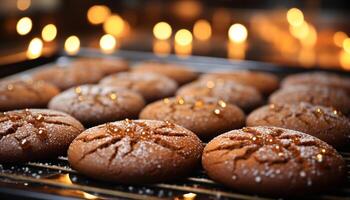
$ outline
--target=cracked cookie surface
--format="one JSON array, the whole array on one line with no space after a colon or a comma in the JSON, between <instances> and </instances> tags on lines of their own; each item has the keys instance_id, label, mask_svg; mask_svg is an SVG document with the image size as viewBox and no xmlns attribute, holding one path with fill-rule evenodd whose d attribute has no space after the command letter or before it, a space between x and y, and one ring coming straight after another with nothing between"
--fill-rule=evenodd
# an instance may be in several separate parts
<instances>
[{"instance_id":1,"label":"cracked cookie surface","mask_svg":"<svg viewBox=\"0 0 350 200\"><path fill-rule=\"evenodd\" d=\"M52 158L59 155L64 155L69 145L77 135L81 133L85 128L74 118L64 113L52 110L42 109L26 109L24 110L18 110L6 112L0 114L0 163L21 162L42 159Z\"/></svg>"},{"instance_id":2,"label":"cracked cookie surface","mask_svg":"<svg viewBox=\"0 0 350 200\"><path fill-rule=\"evenodd\" d=\"M275 104L281 103L292 104L297 104L301 102L306 102L311 104L318 105L335 108L345 114L348 114L350 110L350 98L344 90L327 87L322 86L310 85L302 85L304 86L296 85L298 86L293 86L281 89L272 94L269 99L269 102Z\"/></svg>"},{"instance_id":3,"label":"cracked cookie surface","mask_svg":"<svg viewBox=\"0 0 350 200\"><path fill-rule=\"evenodd\" d=\"M273 126L295 130L303 132L316 137L326 142L336 148L346 147L344 146L349 143L350 135L350 123L349 119L338 111L324 106L315 106L308 103L302 103L298 104L272 104L264 106L252 112L247 118L247 126Z\"/></svg>"},{"instance_id":4,"label":"cracked cookie surface","mask_svg":"<svg viewBox=\"0 0 350 200\"><path fill-rule=\"evenodd\" d=\"M73 141L68 150L68 158L71 166L80 172L86 175L97 179L122 183L140 183L166 181L183 176L195 168L199 161L203 148L202 143L194 133L182 127L169 122L150 120L124 120L94 127L86 130Z\"/></svg>"},{"instance_id":5,"label":"cracked cookie surface","mask_svg":"<svg viewBox=\"0 0 350 200\"><path fill-rule=\"evenodd\" d=\"M200 80L185 85L180 88L179 89L176 94L180 96L205 96L218 98L223 100L227 102L238 106L245 111L249 111L259 106L263 103L263 98L261 94L254 88L249 86L239 84L235 82L231 81L224 80L208 81L204 80Z\"/></svg>"},{"instance_id":6,"label":"cracked cookie surface","mask_svg":"<svg viewBox=\"0 0 350 200\"><path fill-rule=\"evenodd\" d=\"M154 101L163 98L171 96L174 94L177 88L177 83L173 80L167 77L160 74L152 73L149 72L145 73L140 73L124 72L122 73L114 74L106 77L100 81L99 85L104 85L127 89L140 93L144 98L148 102Z\"/></svg>"},{"instance_id":7,"label":"cracked cookie surface","mask_svg":"<svg viewBox=\"0 0 350 200\"><path fill-rule=\"evenodd\" d=\"M282 87L288 87L298 85L319 85L341 89L345 90L349 95L350 93L350 79L346 77L331 73L323 72L312 72L310 73L305 73L290 75L285 78L282 82Z\"/></svg>"},{"instance_id":8,"label":"cracked cookie surface","mask_svg":"<svg viewBox=\"0 0 350 200\"><path fill-rule=\"evenodd\" d=\"M231 71L223 72L211 73L205 74L200 77L201 80L207 80L205 81L214 80L230 80L238 83L243 85L247 85L253 87L263 94L267 95L271 93L279 87L279 81L277 77L273 74L265 72L254 71L242 70L238 70L236 71Z\"/></svg>"},{"instance_id":9,"label":"cracked cookie surface","mask_svg":"<svg viewBox=\"0 0 350 200\"><path fill-rule=\"evenodd\" d=\"M229 130L242 127L245 122L245 116L242 110L236 106L225 102L225 101L210 97L188 97L176 97L163 99L148 105L141 111L140 116L141 119L145 119L166 120L182 126L192 131L202 139L209 139Z\"/></svg>"},{"instance_id":10,"label":"cracked cookie surface","mask_svg":"<svg viewBox=\"0 0 350 200\"><path fill-rule=\"evenodd\" d=\"M140 73L144 73L149 72L161 74L166 76L174 80L180 85L190 82L194 80L198 77L198 74L185 65L175 63L161 62L156 62L150 61L148 62L144 62L139 64L134 68L132 70L133 72Z\"/></svg>"},{"instance_id":11,"label":"cracked cookie surface","mask_svg":"<svg viewBox=\"0 0 350 200\"><path fill-rule=\"evenodd\" d=\"M211 178L235 190L249 193L279 196L299 195L328 189L342 183L345 176L345 163L343 159L334 148L322 141L314 137L301 132L281 128L264 126L257 127L249 127L238 130L234 130L218 136L208 143L204 150L202 157L202 165Z\"/></svg>"},{"instance_id":12,"label":"cracked cookie surface","mask_svg":"<svg viewBox=\"0 0 350 200\"><path fill-rule=\"evenodd\" d=\"M49 83L41 81L27 80L11 80L7 81L0 81L0 111L7 111L16 109L29 108L29 107L36 108L42 108L46 107L51 98L59 93L59 89L53 85Z\"/></svg>"},{"instance_id":13,"label":"cracked cookie surface","mask_svg":"<svg viewBox=\"0 0 350 200\"><path fill-rule=\"evenodd\" d=\"M122 59L108 58L88 57L82 57L74 59L69 65L72 66L79 66L87 68L94 68L102 72L103 75L108 75L119 72L126 71L129 69L128 63L127 61Z\"/></svg>"},{"instance_id":14,"label":"cracked cookie surface","mask_svg":"<svg viewBox=\"0 0 350 200\"><path fill-rule=\"evenodd\" d=\"M119 120L127 118L136 118L143 107L144 107L145 103L141 95L132 91L109 86L91 85L82 85L65 91L53 98L49 104L49 108L65 112L76 118L85 125L89 126L101 124L107 122Z\"/></svg>"}]
</instances>

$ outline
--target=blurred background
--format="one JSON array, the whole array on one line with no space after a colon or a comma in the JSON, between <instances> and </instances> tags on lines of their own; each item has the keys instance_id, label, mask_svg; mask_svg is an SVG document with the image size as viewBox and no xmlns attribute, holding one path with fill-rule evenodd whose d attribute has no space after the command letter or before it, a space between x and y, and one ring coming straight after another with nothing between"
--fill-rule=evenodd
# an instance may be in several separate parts
<instances>
[{"instance_id":1,"label":"blurred background","mask_svg":"<svg viewBox=\"0 0 350 200\"><path fill-rule=\"evenodd\" d=\"M70 55L78 53L81 48L96 48L106 55L115 52L121 49L153 52L160 57L165 57L170 54L174 54L184 59L191 55L196 55L227 58L231 60L254 60L275 63L281 66L291 67L322 68L341 70L350 70L350 22L349 7L347 1L323 0L258 0L218 0L214 1L206 0L199 1L193 0L120 0L116 1L78 0L0 0L0 65L6 65L19 61L33 60L53 56L62 51Z\"/></svg>"}]
</instances>

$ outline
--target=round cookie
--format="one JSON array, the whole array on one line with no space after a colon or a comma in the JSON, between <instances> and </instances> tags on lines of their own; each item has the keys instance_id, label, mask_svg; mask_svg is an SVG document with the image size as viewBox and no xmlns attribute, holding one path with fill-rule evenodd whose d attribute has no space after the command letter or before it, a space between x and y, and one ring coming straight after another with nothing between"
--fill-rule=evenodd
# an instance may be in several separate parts
<instances>
[{"instance_id":1,"label":"round cookie","mask_svg":"<svg viewBox=\"0 0 350 200\"><path fill-rule=\"evenodd\" d=\"M126 60L120 59L103 58L93 57L81 57L83 58L78 58L73 61L68 65L72 66L91 67L98 69L102 72L104 76L120 72L129 70L128 62Z\"/></svg>"},{"instance_id":2,"label":"round cookie","mask_svg":"<svg viewBox=\"0 0 350 200\"><path fill-rule=\"evenodd\" d=\"M234 71L222 72L205 74L200 77L200 79L205 80L231 80L243 85L247 85L253 87L266 96L276 90L279 86L279 82L278 77L270 73L254 71L242 70L236 70L238 71Z\"/></svg>"},{"instance_id":3,"label":"round cookie","mask_svg":"<svg viewBox=\"0 0 350 200\"><path fill-rule=\"evenodd\" d=\"M90 85L84 85L69 89L54 97L49 103L49 108L52 109L62 111L70 114L85 125L90 126L123 119L128 118L133 118L137 117L139 113L145 105L143 98L138 93L128 90L108 86Z\"/></svg>"},{"instance_id":4,"label":"round cookie","mask_svg":"<svg viewBox=\"0 0 350 200\"><path fill-rule=\"evenodd\" d=\"M197 73L193 71L189 68L188 67L181 64L172 63L160 62L144 62L140 64L139 64L132 69L133 72L143 73L148 72L156 73L164 75L174 80L180 85L190 82L196 79L198 75Z\"/></svg>"},{"instance_id":5,"label":"round cookie","mask_svg":"<svg viewBox=\"0 0 350 200\"><path fill-rule=\"evenodd\" d=\"M334 148L317 138L301 132L275 127L249 127L244 129L230 131L215 138L206 145L202 157L202 164L207 173L212 179L225 185L235 190L248 193L259 194L271 196L293 196L302 195L309 193L322 191L341 184L346 177L345 165L344 161Z\"/></svg>"},{"instance_id":6,"label":"round cookie","mask_svg":"<svg viewBox=\"0 0 350 200\"><path fill-rule=\"evenodd\" d=\"M32 74L32 78L35 80L41 80L46 81L58 87L59 89L64 90L78 85L85 84L97 83L101 78L102 80L103 75L102 71L94 67L90 67L82 66L76 65L78 66L54 66L43 69Z\"/></svg>"},{"instance_id":7,"label":"round cookie","mask_svg":"<svg viewBox=\"0 0 350 200\"><path fill-rule=\"evenodd\" d=\"M152 73L140 73L124 72L122 73L114 74L106 77L100 81L100 85L104 85L111 86L128 89L139 93L143 96L146 101L150 102L166 97L173 96L177 88L177 83L173 80L167 77L160 74Z\"/></svg>"},{"instance_id":8,"label":"round cookie","mask_svg":"<svg viewBox=\"0 0 350 200\"><path fill-rule=\"evenodd\" d=\"M51 98L59 93L59 89L53 85L49 83L41 81L25 80L11 80L7 81L0 81L0 111L5 111L32 107L33 108L41 108L46 107Z\"/></svg>"},{"instance_id":9,"label":"round cookie","mask_svg":"<svg viewBox=\"0 0 350 200\"><path fill-rule=\"evenodd\" d=\"M144 108L140 114L140 119L145 119L166 120L184 127L190 130L202 139L209 139L229 130L243 127L245 122L245 116L242 110L235 105L229 104L224 101L209 97L174 97L172 98L167 98L148 105Z\"/></svg>"},{"instance_id":10,"label":"round cookie","mask_svg":"<svg viewBox=\"0 0 350 200\"><path fill-rule=\"evenodd\" d=\"M204 96L215 97L223 100L229 103L237 105L245 111L249 111L263 104L263 98L261 94L257 90L252 87L244 85L241 85L231 81L206 81L202 80L200 81L196 81L185 85L180 88L179 89L176 94L179 96Z\"/></svg>"},{"instance_id":11,"label":"round cookie","mask_svg":"<svg viewBox=\"0 0 350 200\"><path fill-rule=\"evenodd\" d=\"M68 152L68 159L71 166L81 173L93 178L106 181L112 181L120 183L137 183L135 184L154 182L167 181L181 177L190 173L199 163L203 147L202 143L194 133L180 126L168 122L151 120L126 120L106 124L91 128L85 131L74 140L70 146Z\"/></svg>"},{"instance_id":12,"label":"round cookie","mask_svg":"<svg viewBox=\"0 0 350 200\"><path fill-rule=\"evenodd\" d=\"M272 104L264 106L252 112L247 118L247 126L273 126L295 130L314 136L337 148L345 147L350 141L350 120L338 111L327 107L312 105L308 103L301 103L299 104Z\"/></svg>"},{"instance_id":13,"label":"round cookie","mask_svg":"<svg viewBox=\"0 0 350 200\"><path fill-rule=\"evenodd\" d=\"M79 135L85 128L74 118L64 113L56 111L44 109L26 109L24 110L18 110L6 112L0 114L0 163L24 162L42 159L54 158L59 155L65 155L69 145L77 135Z\"/></svg>"},{"instance_id":14,"label":"round cookie","mask_svg":"<svg viewBox=\"0 0 350 200\"><path fill-rule=\"evenodd\" d=\"M282 87L286 87L298 85L313 85L324 86L341 89L346 90L349 95L350 93L350 78L347 78L336 74L324 72L311 72L307 73L304 73L291 75L286 77L282 82Z\"/></svg>"},{"instance_id":15,"label":"round cookie","mask_svg":"<svg viewBox=\"0 0 350 200\"><path fill-rule=\"evenodd\" d=\"M344 90L327 87L321 86L295 86L293 87L283 88L277 91L271 95L269 99L270 103L276 104L280 103L291 104L297 104L301 102L307 102L316 105L320 105L328 107L332 107L340 111L345 114L348 114L350 110L350 98Z\"/></svg>"}]
</instances>

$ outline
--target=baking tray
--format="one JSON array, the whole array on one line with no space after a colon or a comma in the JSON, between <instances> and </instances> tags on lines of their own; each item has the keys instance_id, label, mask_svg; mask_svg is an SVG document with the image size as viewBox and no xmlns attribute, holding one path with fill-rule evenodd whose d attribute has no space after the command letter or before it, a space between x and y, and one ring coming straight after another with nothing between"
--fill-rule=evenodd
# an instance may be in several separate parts
<instances>
[{"instance_id":1,"label":"baking tray","mask_svg":"<svg viewBox=\"0 0 350 200\"><path fill-rule=\"evenodd\" d=\"M86 177L78 173L70 167L66 157L62 156L57 159L37 162L30 162L19 165L0 165L0 197L12 199L111 199L163 199L190 200L194 199L198 200L205 199L233 199L255 200L273 199L271 198L239 193L211 180L202 169L198 169L189 176L175 182L168 182L153 184L123 185L112 183L97 181ZM101 54L97 49L82 49L77 56L71 57L61 54L55 62L42 65L30 70L15 74L6 78L11 78L20 76L24 77L36 70L43 68L49 67L56 63L65 63L69 62L77 57L100 57L123 58L129 60L132 65L147 60L160 60L181 63L188 65L198 72L221 71L236 69L244 69L266 71L274 73L282 76L293 73L302 72L311 69L302 69L286 68L271 64L252 61L230 61L226 59L206 57L192 56L185 58L180 58L174 55L170 55L166 57L159 57L151 53L143 52L121 51L107 56ZM340 187L328 192L311 196L304 196L297 199L333 199L337 200L350 199L350 152L340 152L346 161L347 171L346 183Z\"/></svg>"}]
</instances>

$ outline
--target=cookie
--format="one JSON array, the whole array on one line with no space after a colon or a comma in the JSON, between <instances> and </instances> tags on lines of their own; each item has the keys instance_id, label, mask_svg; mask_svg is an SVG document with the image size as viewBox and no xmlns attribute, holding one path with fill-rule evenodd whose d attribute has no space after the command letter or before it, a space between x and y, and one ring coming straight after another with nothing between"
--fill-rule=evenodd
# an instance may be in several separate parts
<instances>
[{"instance_id":1,"label":"cookie","mask_svg":"<svg viewBox=\"0 0 350 200\"><path fill-rule=\"evenodd\" d=\"M50 83L56 86L60 89L63 90L76 86L83 84L88 84L97 83L101 78L102 80L103 75L102 71L94 67L87 67L77 65L79 66L51 66L36 72L31 75L34 80L42 80Z\"/></svg>"},{"instance_id":2,"label":"cookie","mask_svg":"<svg viewBox=\"0 0 350 200\"><path fill-rule=\"evenodd\" d=\"M31 107L32 108L41 108L46 107L51 98L59 93L59 89L53 85L49 83L41 81L25 80L11 80L7 81L0 81L0 111L5 111L17 109L27 108Z\"/></svg>"},{"instance_id":3,"label":"cookie","mask_svg":"<svg viewBox=\"0 0 350 200\"><path fill-rule=\"evenodd\" d=\"M250 127L242 129L230 131L215 138L206 145L202 157L202 164L209 177L216 181L225 185L237 191L255 194L273 196L294 196L323 191L335 186L340 185L346 176L345 163L342 157L338 154L336 150L326 143L314 137L304 133L292 130L274 127Z\"/></svg>"},{"instance_id":4,"label":"cookie","mask_svg":"<svg viewBox=\"0 0 350 200\"><path fill-rule=\"evenodd\" d=\"M229 103L234 104L246 111L249 111L263 104L263 98L261 94L257 90L252 87L244 85L241 85L231 81L206 81L202 80L200 81L196 81L185 85L180 88L179 89L176 94L179 96L204 96L215 97L223 100Z\"/></svg>"},{"instance_id":5,"label":"cookie","mask_svg":"<svg viewBox=\"0 0 350 200\"><path fill-rule=\"evenodd\" d=\"M159 62L144 62L140 64L139 64L132 69L133 72L137 72L141 73L150 72L161 74L166 76L174 80L180 85L190 82L196 79L198 75L197 73L193 71L188 67L184 65L180 64L173 63Z\"/></svg>"},{"instance_id":6,"label":"cookie","mask_svg":"<svg viewBox=\"0 0 350 200\"><path fill-rule=\"evenodd\" d=\"M71 115L87 126L90 126L123 119L128 118L133 118L137 117L139 113L145 105L143 98L138 93L128 90L106 86L92 85L82 85L65 91L53 98L49 103L49 108L55 110L65 112Z\"/></svg>"},{"instance_id":7,"label":"cookie","mask_svg":"<svg viewBox=\"0 0 350 200\"><path fill-rule=\"evenodd\" d=\"M271 95L269 99L270 103L276 104L280 103L293 104L297 104L301 102L305 102L310 103L315 105L319 105L328 107L332 107L340 111L345 114L348 114L350 110L350 98L344 90L327 87L321 86L308 86L298 86L283 88L277 91Z\"/></svg>"},{"instance_id":8,"label":"cookie","mask_svg":"<svg viewBox=\"0 0 350 200\"><path fill-rule=\"evenodd\" d=\"M243 85L247 85L253 87L266 96L276 90L279 86L279 82L278 77L273 74L265 72L252 71L244 70L236 70L238 71L233 71L214 73L205 74L200 77L200 79L209 81L210 80L231 80Z\"/></svg>"},{"instance_id":9,"label":"cookie","mask_svg":"<svg viewBox=\"0 0 350 200\"><path fill-rule=\"evenodd\" d=\"M350 78L349 78L332 73L322 72L311 72L307 73L304 73L291 75L285 78L281 83L282 87L286 87L298 85L312 85L325 86L340 89L346 90L349 95L350 93Z\"/></svg>"},{"instance_id":10,"label":"cookie","mask_svg":"<svg viewBox=\"0 0 350 200\"><path fill-rule=\"evenodd\" d=\"M318 138L337 148L345 147L350 141L350 120L338 111L327 107L312 105L308 103L302 103L298 104L271 104L260 108L252 112L247 118L247 126L273 126L295 130L303 132Z\"/></svg>"},{"instance_id":11,"label":"cookie","mask_svg":"<svg viewBox=\"0 0 350 200\"><path fill-rule=\"evenodd\" d=\"M148 105L144 108L140 114L140 119L145 119L166 120L184 127L190 130L202 139L209 139L229 130L230 130L244 126L245 120L245 116L242 110L236 106L225 102L225 101L209 97L175 97L171 98L167 98Z\"/></svg>"},{"instance_id":12,"label":"cookie","mask_svg":"<svg viewBox=\"0 0 350 200\"><path fill-rule=\"evenodd\" d=\"M24 110L18 110L6 112L0 114L0 163L4 163L23 162L43 159L54 158L60 155L65 155L69 145L77 135L79 135L85 128L74 118L64 113L46 109L26 109Z\"/></svg>"},{"instance_id":13,"label":"cookie","mask_svg":"<svg viewBox=\"0 0 350 200\"><path fill-rule=\"evenodd\" d=\"M126 60L120 59L102 58L94 57L83 57L81 58L77 58L68 65L73 66L90 67L95 68L101 71L104 76L124 71L127 71L129 68L128 63Z\"/></svg>"},{"instance_id":14,"label":"cookie","mask_svg":"<svg viewBox=\"0 0 350 200\"><path fill-rule=\"evenodd\" d=\"M148 103L162 98L172 96L175 92L177 88L177 83L173 80L167 77L160 74L152 73L140 73L124 72L122 73L114 74L104 78L100 81L100 85L104 85L111 86L128 89L140 93Z\"/></svg>"},{"instance_id":15,"label":"cookie","mask_svg":"<svg viewBox=\"0 0 350 200\"><path fill-rule=\"evenodd\" d=\"M188 130L182 127L169 122L150 120L125 120L106 124L91 128L85 131L74 140L70 146L68 152L68 159L71 166L79 172L93 178L105 181L112 181L120 183L132 184L140 184L154 182L167 181L181 177L190 173L199 163L203 147L201 142L195 134Z\"/></svg>"}]
</instances>

